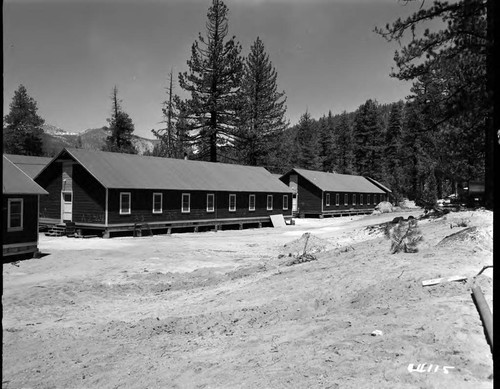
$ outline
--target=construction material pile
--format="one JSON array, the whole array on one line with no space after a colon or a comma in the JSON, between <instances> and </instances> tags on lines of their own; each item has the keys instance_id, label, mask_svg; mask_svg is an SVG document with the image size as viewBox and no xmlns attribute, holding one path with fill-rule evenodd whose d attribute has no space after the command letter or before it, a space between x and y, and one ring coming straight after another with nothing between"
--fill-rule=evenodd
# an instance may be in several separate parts
<instances>
[{"instance_id":1,"label":"construction material pile","mask_svg":"<svg viewBox=\"0 0 500 389\"><path fill-rule=\"evenodd\" d=\"M317 259L315 254L325 251L331 248L329 242L311 234L310 232L305 232L300 238L288 243L284 245L282 252L279 257L289 257L293 258L284 263L284 265L290 266L295 264L307 262Z\"/></svg>"}]
</instances>

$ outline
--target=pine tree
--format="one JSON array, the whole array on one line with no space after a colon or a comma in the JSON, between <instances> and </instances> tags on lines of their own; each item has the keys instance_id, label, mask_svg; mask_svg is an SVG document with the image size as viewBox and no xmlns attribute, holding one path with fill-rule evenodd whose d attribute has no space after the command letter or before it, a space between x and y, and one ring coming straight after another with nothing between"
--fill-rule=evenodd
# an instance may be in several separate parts
<instances>
[{"instance_id":1,"label":"pine tree","mask_svg":"<svg viewBox=\"0 0 500 389\"><path fill-rule=\"evenodd\" d=\"M108 151L132 154L138 154L132 142L132 133L134 130L134 126L132 121L128 114L124 112L121 106L121 100L118 99L118 90L116 86L112 89L112 113L111 118L107 119L109 126L110 135L107 137L105 146L103 148L104 151Z\"/></svg>"},{"instance_id":2,"label":"pine tree","mask_svg":"<svg viewBox=\"0 0 500 389\"><path fill-rule=\"evenodd\" d=\"M338 154L337 163L338 173L345 174L352 174L354 171L354 157L352 137L352 132L350 123L348 115L345 110L340 116L338 125L335 130L337 134L337 143L336 147Z\"/></svg>"},{"instance_id":3,"label":"pine tree","mask_svg":"<svg viewBox=\"0 0 500 389\"><path fill-rule=\"evenodd\" d=\"M12 101L10 105L10 112L4 118L4 127L3 131L4 151L8 153L35 156L39 156L43 154L43 143L42 139L43 131L41 127L45 121L37 113L37 103L32 97L28 95L26 88L21 84L15 93Z\"/></svg>"},{"instance_id":4,"label":"pine tree","mask_svg":"<svg viewBox=\"0 0 500 389\"><path fill-rule=\"evenodd\" d=\"M331 111L329 111L328 115L323 117L319 119L320 134L321 156L323 163L322 170L326 172L330 172L334 171L338 169L338 151L336 147L337 143L337 136L334 125L333 118Z\"/></svg>"},{"instance_id":5,"label":"pine tree","mask_svg":"<svg viewBox=\"0 0 500 389\"><path fill-rule=\"evenodd\" d=\"M384 181L392 191L395 197L398 202L402 200L402 190L400 182L401 170L401 141L403 126L403 114L404 104L401 100L400 102L393 104L391 109L387 128L385 136L385 146L383 162Z\"/></svg>"},{"instance_id":6,"label":"pine tree","mask_svg":"<svg viewBox=\"0 0 500 389\"><path fill-rule=\"evenodd\" d=\"M378 28L374 30L390 41L401 41L407 32L412 37L408 44L395 54L397 69L391 76L414 83L414 99L429 103L432 108L427 111L429 130L439 131L443 124L453 123L450 128L461 129L461 132L482 133L483 145L486 207L493 208L493 173L494 169L493 150L497 144L496 137L497 129L492 121L494 117L498 118L492 109L497 67L494 51L498 44L493 38L494 18L499 12L494 0L461 0L453 2L436 0L427 8L422 8L405 19L400 18L383 29ZM422 34L417 34L417 26L430 21L438 21L439 30L422 29Z\"/></svg>"},{"instance_id":7,"label":"pine tree","mask_svg":"<svg viewBox=\"0 0 500 389\"><path fill-rule=\"evenodd\" d=\"M379 114L377 101L369 99L357 111L353 128L353 149L355 160L355 169L357 174L364 175L380 180L382 177L382 168L381 163L382 159L383 139L383 130L381 118Z\"/></svg>"},{"instance_id":8,"label":"pine tree","mask_svg":"<svg viewBox=\"0 0 500 389\"><path fill-rule=\"evenodd\" d=\"M277 73L265 51L264 44L258 37L252 46L244 64L244 69L240 92L240 109L238 113L240 123L237 143L242 156L243 163L255 166L266 166L270 164L272 157L276 155L278 145L276 141L287 126L287 122L284 117L286 109L285 103L286 99L284 92L277 92Z\"/></svg>"},{"instance_id":9,"label":"pine tree","mask_svg":"<svg viewBox=\"0 0 500 389\"><path fill-rule=\"evenodd\" d=\"M322 161L320 155L319 144L319 131L318 126L315 120L311 118L310 114L306 111L301 117L298 124L297 129L296 141L300 149L299 149L297 162L299 167L310 170L322 170Z\"/></svg>"},{"instance_id":10,"label":"pine tree","mask_svg":"<svg viewBox=\"0 0 500 389\"><path fill-rule=\"evenodd\" d=\"M231 145L234 140L234 134L237 123L235 113L238 108L238 96L242 71L241 47L234 37L226 40L228 33L228 8L221 0L213 0L208 12L207 33L206 39L199 34L199 42L195 41L192 46L191 57L188 61L189 72L179 73L179 84L181 88L190 93L190 98L187 102L188 118L192 134L201 158L207 158L213 162L218 162L218 150L223 145Z\"/></svg>"}]
</instances>

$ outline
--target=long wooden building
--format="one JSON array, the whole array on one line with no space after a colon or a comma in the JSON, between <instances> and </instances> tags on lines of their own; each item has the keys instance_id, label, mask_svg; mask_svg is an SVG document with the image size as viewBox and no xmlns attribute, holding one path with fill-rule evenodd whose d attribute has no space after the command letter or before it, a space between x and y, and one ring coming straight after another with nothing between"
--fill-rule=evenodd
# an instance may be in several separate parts
<instances>
[{"instance_id":1,"label":"long wooden building","mask_svg":"<svg viewBox=\"0 0 500 389\"><path fill-rule=\"evenodd\" d=\"M36 176L35 181L48 191L50 195L41 200L41 222L45 224L74 223L76 229L103 231L103 237L108 237L114 232L131 230L143 225L150 229L166 229L168 233L172 228L189 227L195 228L212 226L216 230L230 224L236 225L251 224L258 226L270 222L271 215L282 214L286 221L292 218L292 195L290 189L274 177L265 168L227 164L143 156L79 149L64 149Z\"/></svg>"},{"instance_id":2,"label":"long wooden building","mask_svg":"<svg viewBox=\"0 0 500 389\"><path fill-rule=\"evenodd\" d=\"M285 174L281 176L280 180L291 188L293 195L293 211L301 217L310 216L318 216L316 217L371 213L378 203L387 199L386 192L362 176L341 174L294 168Z\"/></svg>"},{"instance_id":3,"label":"long wooden building","mask_svg":"<svg viewBox=\"0 0 500 389\"><path fill-rule=\"evenodd\" d=\"M38 185L27 175L17 167L4 155L3 160L3 197L2 230L3 259L33 256L33 254L38 252L38 227L39 205L40 195L45 195L48 193Z\"/></svg>"}]
</instances>

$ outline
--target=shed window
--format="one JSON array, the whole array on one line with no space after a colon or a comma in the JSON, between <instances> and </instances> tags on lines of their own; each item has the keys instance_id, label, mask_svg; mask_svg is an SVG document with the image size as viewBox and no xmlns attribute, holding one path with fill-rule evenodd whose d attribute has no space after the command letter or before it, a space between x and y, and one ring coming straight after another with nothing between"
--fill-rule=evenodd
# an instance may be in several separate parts
<instances>
[{"instance_id":1,"label":"shed window","mask_svg":"<svg viewBox=\"0 0 500 389\"><path fill-rule=\"evenodd\" d=\"M336 206L339 206L340 200L340 196L337 192L336 197Z\"/></svg>"},{"instance_id":2,"label":"shed window","mask_svg":"<svg viewBox=\"0 0 500 389\"><path fill-rule=\"evenodd\" d=\"M230 194L229 197L229 211L233 212L236 211L236 194Z\"/></svg>"},{"instance_id":3,"label":"shed window","mask_svg":"<svg viewBox=\"0 0 500 389\"><path fill-rule=\"evenodd\" d=\"M162 213L162 193L153 193L153 213L156 214Z\"/></svg>"},{"instance_id":4,"label":"shed window","mask_svg":"<svg viewBox=\"0 0 500 389\"><path fill-rule=\"evenodd\" d=\"M326 206L330 206L330 193L327 193L326 196Z\"/></svg>"},{"instance_id":5,"label":"shed window","mask_svg":"<svg viewBox=\"0 0 500 389\"><path fill-rule=\"evenodd\" d=\"M255 194L250 194L249 197L249 211L255 211Z\"/></svg>"},{"instance_id":6,"label":"shed window","mask_svg":"<svg viewBox=\"0 0 500 389\"><path fill-rule=\"evenodd\" d=\"M347 207L348 203L348 194L345 194L344 197L344 205L346 205Z\"/></svg>"},{"instance_id":7,"label":"shed window","mask_svg":"<svg viewBox=\"0 0 500 389\"><path fill-rule=\"evenodd\" d=\"M129 192L121 192L120 195L120 215L124 215L132 213L131 212L131 193Z\"/></svg>"},{"instance_id":8,"label":"shed window","mask_svg":"<svg viewBox=\"0 0 500 389\"><path fill-rule=\"evenodd\" d=\"M352 205L356 205L356 196L354 193L352 196Z\"/></svg>"},{"instance_id":9,"label":"shed window","mask_svg":"<svg viewBox=\"0 0 500 389\"><path fill-rule=\"evenodd\" d=\"M190 194L188 193L182 193L182 200L181 209L181 213L189 213L190 211Z\"/></svg>"},{"instance_id":10,"label":"shed window","mask_svg":"<svg viewBox=\"0 0 500 389\"><path fill-rule=\"evenodd\" d=\"M360 205L363 205L363 196L364 195L360 194Z\"/></svg>"},{"instance_id":11,"label":"shed window","mask_svg":"<svg viewBox=\"0 0 500 389\"><path fill-rule=\"evenodd\" d=\"M213 194L207 194L207 212L214 212L215 195Z\"/></svg>"},{"instance_id":12,"label":"shed window","mask_svg":"<svg viewBox=\"0 0 500 389\"><path fill-rule=\"evenodd\" d=\"M288 210L288 195L283 195L283 210Z\"/></svg>"},{"instance_id":13,"label":"shed window","mask_svg":"<svg viewBox=\"0 0 500 389\"><path fill-rule=\"evenodd\" d=\"M370 205L370 194L368 194L367 197L367 205Z\"/></svg>"},{"instance_id":14,"label":"shed window","mask_svg":"<svg viewBox=\"0 0 500 389\"><path fill-rule=\"evenodd\" d=\"M267 210L272 210L273 208L273 195L267 195Z\"/></svg>"},{"instance_id":15,"label":"shed window","mask_svg":"<svg viewBox=\"0 0 500 389\"><path fill-rule=\"evenodd\" d=\"M8 225L7 231L23 231L23 199L8 199Z\"/></svg>"}]
</instances>

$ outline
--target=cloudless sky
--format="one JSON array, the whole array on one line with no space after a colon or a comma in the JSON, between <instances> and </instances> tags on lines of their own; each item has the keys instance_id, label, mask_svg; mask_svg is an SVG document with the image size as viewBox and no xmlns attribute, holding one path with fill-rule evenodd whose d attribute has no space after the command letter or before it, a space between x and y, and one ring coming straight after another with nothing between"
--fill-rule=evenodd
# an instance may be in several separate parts
<instances>
[{"instance_id":1,"label":"cloudless sky","mask_svg":"<svg viewBox=\"0 0 500 389\"><path fill-rule=\"evenodd\" d=\"M136 135L152 138L151 128L162 128L162 103L167 97L168 74L173 68L175 93L184 95L177 84L177 74L188 70L186 62L190 57L192 45L200 32L204 35L210 0L8 0L3 2L4 62L4 115L8 113L14 92L21 83L37 102L39 113L47 123L71 132L104 126L111 112L111 90L116 84L123 108L134 121ZM243 48L242 54L246 56L257 35L261 38L278 74L278 89L286 92L287 117L294 125L306 110L317 119L331 110L333 114L353 111L370 98L382 103L395 102L409 95L410 85L390 77L394 52L400 47L395 43L388 43L373 31L375 26L381 27L399 17L406 17L415 11L418 4L403 5L398 0L226 0L229 11L229 36L234 35Z\"/></svg>"}]
</instances>

